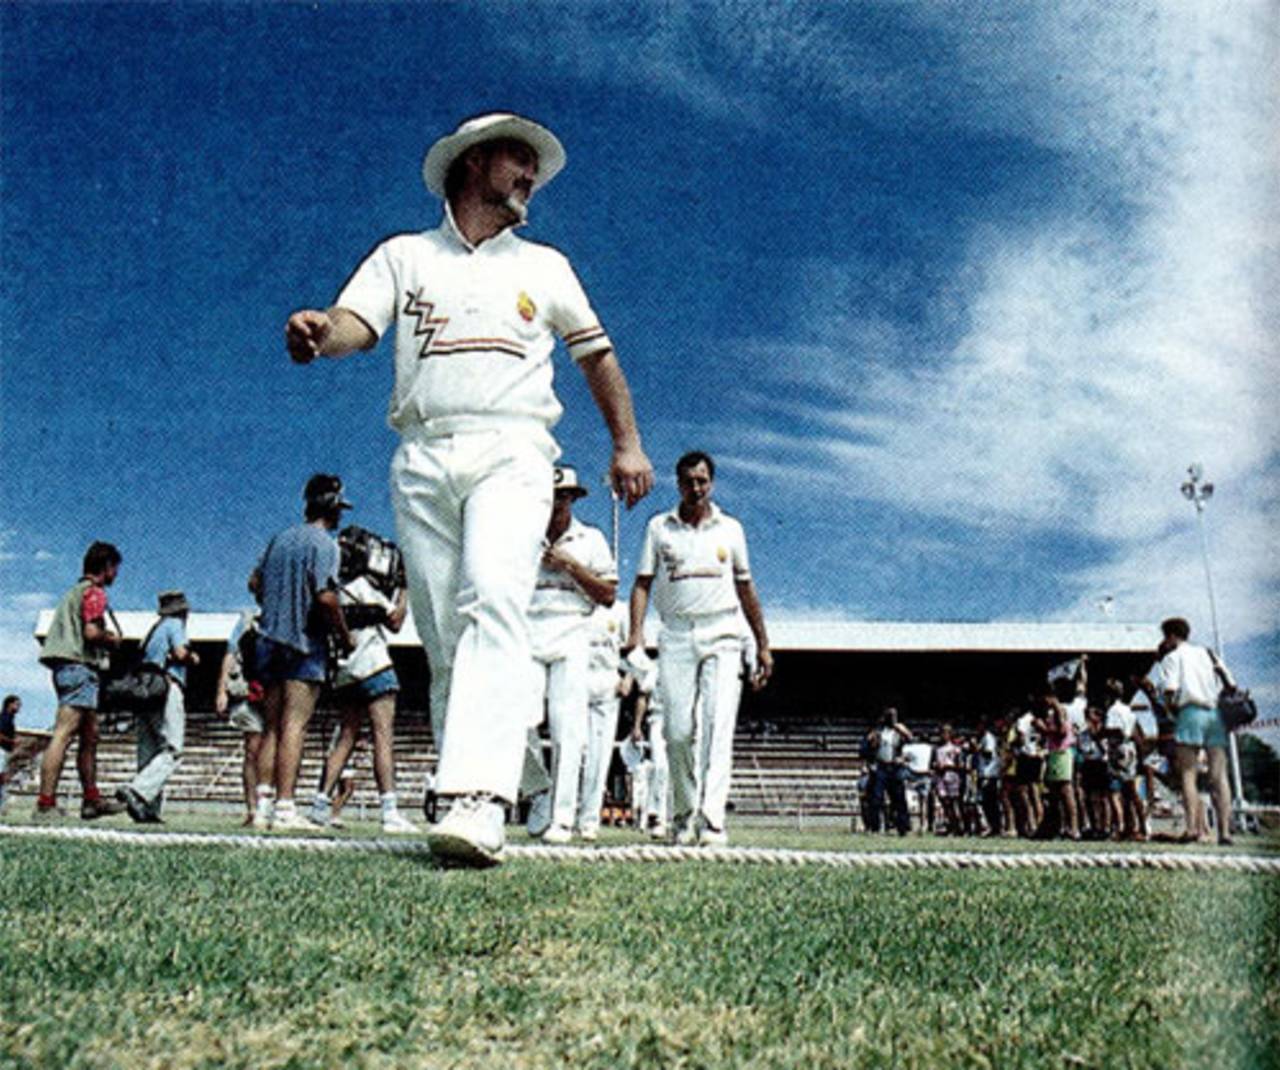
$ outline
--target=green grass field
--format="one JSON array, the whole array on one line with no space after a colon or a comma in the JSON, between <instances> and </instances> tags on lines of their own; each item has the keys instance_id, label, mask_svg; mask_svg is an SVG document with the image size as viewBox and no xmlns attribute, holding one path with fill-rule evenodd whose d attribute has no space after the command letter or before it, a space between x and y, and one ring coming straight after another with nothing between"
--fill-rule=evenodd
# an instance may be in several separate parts
<instances>
[{"instance_id":1,"label":"green grass field","mask_svg":"<svg viewBox=\"0 0 1280 1070\"><path fill-rule=\"evenodd\" d=\"M1280 1064L1280 881L1256 875L1099 871L909 872L707 864L639 865L517 861L485 873L439 871L416 858L201 847L134 849L90 843L0 839L0 976L0 1065L24 1067L1017 1067L1260 1067ZM758 830L752 836L810 846L792 835Z\"/></svg>"}]
</instances>

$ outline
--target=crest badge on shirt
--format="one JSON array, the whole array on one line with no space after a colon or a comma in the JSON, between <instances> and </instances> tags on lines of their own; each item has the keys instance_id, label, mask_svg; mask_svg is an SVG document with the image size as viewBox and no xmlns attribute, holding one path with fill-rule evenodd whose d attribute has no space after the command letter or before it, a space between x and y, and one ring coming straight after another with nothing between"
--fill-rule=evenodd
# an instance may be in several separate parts
<instances>
[{"instance_id":1,"label":"crest badge on shirt","mask_svg":"<svg viewBox=\"0 0 1280 1070\"><path fill-rule=\"evenodd\" d=\"M516 306L519 314L526 322L533 322L537 311L536 305L526 292L521 291L518 297Z\"/></svg>"},{"instance_id":2,"label":"crest badge on shirt","mask_svg":"<svg viewBox=\"0 0 1280 1070\"><path fill-rule=\"evenodd\" d=\"M719 562L724 563L728 558L728 552L726 548L722 547L718 547L716 553L717 558Z\"/></svg>"}]
</instances>

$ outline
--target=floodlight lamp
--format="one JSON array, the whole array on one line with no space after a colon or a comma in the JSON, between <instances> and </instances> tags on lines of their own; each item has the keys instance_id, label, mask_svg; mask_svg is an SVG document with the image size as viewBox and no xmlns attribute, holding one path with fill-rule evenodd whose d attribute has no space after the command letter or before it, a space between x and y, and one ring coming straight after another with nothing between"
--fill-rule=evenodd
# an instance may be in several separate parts
<instances>
[{"instance_id":1,"label":"floodlight lamp","mask_svg":"<svg viewBox=\"0 0 1280 1070\"><path fill-rule=\"evenodd\" d=\"M1192 482L1197 482L1203 477L1203 467L1201 463L1195 462L1189 466L1188 471Z\"/></svg>"},{"instance_id":2,"label":"floodlight lamp","mask_svg":"<svg viewBox=\"0 0 1280 1070\"><path fill-rule=\"evenodd\" d=\"M1196 491L1194 483L1188 481L1183 483L1180 489L1185 498L1191 501L1195 500Z\"/></svg>"},{"instance_id":3,"label":"floodlight lamp","mask_svg":"<svg viewBox=\"0 0 1280 1070\"><path fill-rule=\"evenodd\" d=\"M1214 483L1206 483L1201 486L1200 492L1201 498L1206 500L1212 497L1214 490Z\"/></svg>"}]
</instances>

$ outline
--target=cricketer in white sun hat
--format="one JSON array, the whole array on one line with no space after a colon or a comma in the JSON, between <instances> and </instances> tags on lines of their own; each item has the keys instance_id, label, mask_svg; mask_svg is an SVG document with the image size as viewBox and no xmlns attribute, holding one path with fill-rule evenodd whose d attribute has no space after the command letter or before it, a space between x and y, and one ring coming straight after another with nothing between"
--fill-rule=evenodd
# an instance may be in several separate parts
<instances>
[{"instance_id":1,"label":"cricketer in white sun hat","mask_svg":"<svg viewBox=\"0 0 1280 1070\"><path fill-rule=\"evenodd\" d=\"M551 180L564 167L566 156L562 144L549 130L534 121L511 113L495 112L464 120L454 132L439 139L429 149L423 163L423 179L428 190L443 199L445 195L445 182L450 166L459 156L472 146L499 139L514 139L529 145L538 154L538 170L533 182L533 189L537 190Z\"/></svg>"}]
</instances>

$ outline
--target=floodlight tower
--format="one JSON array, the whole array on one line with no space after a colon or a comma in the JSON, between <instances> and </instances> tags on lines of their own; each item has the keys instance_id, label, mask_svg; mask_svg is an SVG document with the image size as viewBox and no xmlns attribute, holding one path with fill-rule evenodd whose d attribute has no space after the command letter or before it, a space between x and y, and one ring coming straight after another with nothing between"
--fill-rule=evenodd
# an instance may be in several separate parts
<instances>
[{"instance_id":1,"label":"floodlight tower","mask_svg":"<svg viewBox=\"0 0 1280 1070\"><path fill-rule=\"evenodd\" d=\"M1219 626L1204 515L1205 506L1214 494L1214 483L1204 481L1203 465L1195 461L1188 468L1188 479L1181 484L1181 493L1195 506L1200 545L1207 586L1214 648L1219 658L1225 662L1225 656ZM1243 813L1244 801L1238 749L1234 733L1228 735L1228 749L1234 809L1238 815Z\"/></svg>"}]
</instances>

